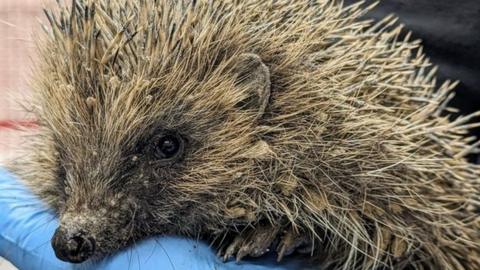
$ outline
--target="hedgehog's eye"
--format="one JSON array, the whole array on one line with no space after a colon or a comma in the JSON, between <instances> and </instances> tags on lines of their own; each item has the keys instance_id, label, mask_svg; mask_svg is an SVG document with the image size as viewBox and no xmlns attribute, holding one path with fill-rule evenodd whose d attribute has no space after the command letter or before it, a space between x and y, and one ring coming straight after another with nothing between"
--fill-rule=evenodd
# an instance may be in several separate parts
<instances>
[{"instance_id":1,"label":"hedgehog's eye","mask_svg":"<svg viewBox=\"0 0 480 270\"><path fill-rule=\"evenodd\" d=\"M183 150L183 141L181 137L180 139L180 136L172 134L167 134L169 135L164 135L158 138L156 142L154 154L156 158L161 159L171 159L178 156Z\"/></svg>"}]
</instances>

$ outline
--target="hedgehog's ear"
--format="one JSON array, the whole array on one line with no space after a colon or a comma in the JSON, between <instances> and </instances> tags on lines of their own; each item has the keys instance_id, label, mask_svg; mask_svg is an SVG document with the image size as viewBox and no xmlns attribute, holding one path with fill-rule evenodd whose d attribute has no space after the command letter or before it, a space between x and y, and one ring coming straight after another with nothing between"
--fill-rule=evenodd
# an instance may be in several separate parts
<instances>
[{"instance_id":1,"label":"hedgehog's ear","mask_svg":"<svg viewBox=\"0 0 480 270\"><path fill-rule=\"evenodd\" d=\"M238 56L233 63L234 66L233 71L236 76L236 82L239 87L245 91L244 99L237 104L238 107L249 110L256 110L259 116L263 115L268 104L270 96L270 88L271 84L270 79L270 72L268 67L264 64L259 56L255 54L246 53Z\"/></svg>"}]
</instances>

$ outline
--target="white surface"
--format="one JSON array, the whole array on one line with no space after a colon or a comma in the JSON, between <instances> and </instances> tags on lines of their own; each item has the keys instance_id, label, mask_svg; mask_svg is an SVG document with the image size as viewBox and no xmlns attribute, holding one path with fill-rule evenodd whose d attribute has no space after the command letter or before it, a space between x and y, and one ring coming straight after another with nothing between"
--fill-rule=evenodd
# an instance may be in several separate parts
<instances>
[{"instance_id":1,"label":"white surface","mask_svg":"<svg viewBox=\"0 0 480 270\"><path fill-rule=\"evenodd\" d=\"M17 270L17 268L16 268L11 264L7 261L1 257L0 258L0 270Z\"/></svg>"}]
</instances>

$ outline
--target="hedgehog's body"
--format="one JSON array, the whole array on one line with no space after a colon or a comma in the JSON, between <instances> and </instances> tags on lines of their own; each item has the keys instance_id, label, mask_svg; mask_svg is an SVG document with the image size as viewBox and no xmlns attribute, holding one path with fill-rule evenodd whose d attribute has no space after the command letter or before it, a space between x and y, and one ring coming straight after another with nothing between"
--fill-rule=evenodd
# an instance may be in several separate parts
<instances>
[{"instance_id":1,"label":"hedgehog's body","mask_svg":"<svg viewBox=\"0 0 480 270\"><path fill-rule=\"evenodd\" d=\"M333 1L178 1L102 1L77 2L74 13L63 8L58 22L48 13L53 26L46 41L40 45L41 59L35 83L35 107L41 126L27 159L17 165L17 171L35 191L58 211L62 223L53 244L60 258L80 262L90 256L110 253L141 237L165 233L210 237L219 243L225 256L261 255L277 238L280 258L303 243L325 268L368 269L391 266L396 269L411 266L421 269L480 269L479 221L473 210L477 203L479 169L462 158L472 149L465 138L467 117L451 122L441 114L451 86L445 85L435 92L434 74L421 54L412 54L418 44L398 39L400 28L391 28L391 19L372 27L358 19L365 11L357 7L343 8ZM97 249L81 255L64 254L64 239L79 232L95 240Z\"/></svg>"}]
</instances>

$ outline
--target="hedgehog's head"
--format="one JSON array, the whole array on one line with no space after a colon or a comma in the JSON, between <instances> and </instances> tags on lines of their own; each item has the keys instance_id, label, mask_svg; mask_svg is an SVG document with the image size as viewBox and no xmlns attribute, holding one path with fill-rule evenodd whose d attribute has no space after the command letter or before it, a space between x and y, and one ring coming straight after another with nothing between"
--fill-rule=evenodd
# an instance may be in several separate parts
<instances>
[{"instance_id":1,"label":"hedgehog's head","mask_svg":"<svg viewBox=\"0 0 480 270\"><path fill-rule=\"evenodd\" d=\"M222 227L224 215L222 204L236 196L231 186L255 175L255 155L268 153L268 147L259 137L261 117L265 110L270 96L270 72L259 56L252 54L241 54L230 57L209 71L189 72L181 67L174 67L155 76L134 76L128 79L110 78L106 83L82 81L83 75L79 75L75 85L69 86L54 86L43 91L41 121L50 137L56 163L57 195L60 224L52 241L57 256L61 259L72 262L79 262L113 252L137 239L153 234L170 233L190 235L206 229L204 225L217 224Z\"/></svg>"}]
</instances>

